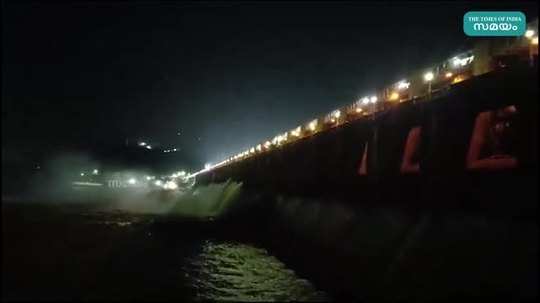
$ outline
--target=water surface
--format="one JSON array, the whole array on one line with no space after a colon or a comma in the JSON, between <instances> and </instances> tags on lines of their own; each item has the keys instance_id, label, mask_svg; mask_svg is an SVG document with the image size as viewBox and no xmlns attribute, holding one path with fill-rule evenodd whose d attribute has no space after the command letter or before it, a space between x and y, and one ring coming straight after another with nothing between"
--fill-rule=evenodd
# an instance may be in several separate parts
<instances>
[{"instance_id":1,"label":"water surface","mask_svg":"<svg viewBox=\"0 0 540 303\"><path fill-rule=\"evenodd\" d=\"M3 203L2 221L3 233L3 300L33 299L48 300L79 299L137 299L142 300L179 299L184 301L211 300L242 301L273 301L277 300L314 301L329 300L328 296L314 287L311 282L300 276L265 249L251 244L213 235L213 222L179 221L162 225L160 216L127 213L123 211L102 211L96 208L77 205L27 205Z\"/></svg>"}]
</instances>

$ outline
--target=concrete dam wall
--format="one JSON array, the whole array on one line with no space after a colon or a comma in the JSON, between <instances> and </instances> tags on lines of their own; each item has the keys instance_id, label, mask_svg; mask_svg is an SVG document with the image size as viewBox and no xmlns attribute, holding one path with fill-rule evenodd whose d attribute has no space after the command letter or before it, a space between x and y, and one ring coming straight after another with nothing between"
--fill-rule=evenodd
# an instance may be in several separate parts
<instances>
[{"instance_id":1,"label":"concrete dam wall","mask_svg":"<svg viewBox=\"0 0 540 303\"><path fill-rule=\"evenodd\" d=\"M279 251L283 258L300 264L300 269L316 276L318 271L328 273L318 277L320 283L333 287L336 293L348 299L408 299L423 300L466 297L529 299L537 297L538 263L537 183L538 179L537 117L538 105L537 71L529 67L520 67L487 74L462 83L429 99L400 104L376 116L346 124L286 146L197 176L199 184L218 183L230 180L243 183L240 207L228 220L239 225L239 233L252 234Z\"/></svg>"}]
</instances>

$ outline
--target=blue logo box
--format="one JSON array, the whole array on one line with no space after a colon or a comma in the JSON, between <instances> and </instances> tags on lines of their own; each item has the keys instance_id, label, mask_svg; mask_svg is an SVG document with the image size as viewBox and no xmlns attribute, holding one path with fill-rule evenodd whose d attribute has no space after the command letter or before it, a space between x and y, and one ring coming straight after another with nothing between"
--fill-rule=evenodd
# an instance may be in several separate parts
<instances>
[{"instance_id":1,"label":"blue logo box","mask_svg":"<svg viewBox=\"0 0 540 303\"><path fill-rule=\"evenodd\" d=\"M526 30L526 17L522 12L516 11L470 11L465 14L463 18L463 29L465 34L469 36L523 36Z\"/></svg>"}]
</instances>

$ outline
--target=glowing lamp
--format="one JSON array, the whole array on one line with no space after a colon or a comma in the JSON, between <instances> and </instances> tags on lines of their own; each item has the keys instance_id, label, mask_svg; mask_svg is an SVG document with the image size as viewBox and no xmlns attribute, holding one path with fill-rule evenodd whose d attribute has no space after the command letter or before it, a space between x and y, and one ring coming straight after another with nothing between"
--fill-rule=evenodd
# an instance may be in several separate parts
<instances>
[{"instance_id":1,"label":"glowing lamp","mask_svg":"<svg viewBox=\"0 0 540 303\"><path fill-rule=\"evenodd\" d=\"M398 100L399 98L399 94L396 92L392 92L389 97L389 100L394 101Z\"/></svg>"},{"instance_id":2,"label":"glowing lamp","mask_svg":"<svg viewBox=\"0 0 540 303\"><path fill-rule=\"evenodd\" d=\"M171 181L166 182L163 186L164 189L170 190L174 190L178 188L178 186L175 182Z\"/></svg>"},{"instance_id":3,"label":"glowing lamp","mask_svg":"<svg viewBox=\"0 0 540 303\"><path fill-rule=\"evenodd\" d=\"M404 80L403 80L399 82L398 81L397 88L400 90L408 89L410 85L410 82L408 82Z\"/></svg>"},{"instance_id":4,"label":"glowing lamp","mask_svg":"<svg viewBox=\"0 0 540 303\"><path fill-rule=\"evenodd\" d=\"M465 79L464 78L460 76L456 76L453 80L452 83L455 83L453 84L461 82Z\"/></svg>"},{"instance_id":5,"label":"glowing lamp","mask_svg":"<svg viewBox=\"0 0 540 303\"><path fill-rule=\"evenodd\" d=\"M428 73L424 74L424 80L428 82L433 80L434 76L435 75L431 72L426 72Z\"/></svg>"},{"instance_id":6,"label":"glowing lamp","mask_svg":"<svg viewBox=\"0 0 540 303\"><path fill-rule=\"evenodd\" d=\"M369 98L367 97L365 97L361 99L362 104L366 104L365 105L369 104Z\"/></svg>"},{"instance_id":7,"label":"glowing lamp","mask_svg":"<svg viewBox=\"0 0 540 303\"><path fill-rule=\"evenodd\" d=\"M317 127L318 122L316 118L315 120L311 121L308 126L308 127L311 131L315 131Z\"/></svg>"}]
</instances>

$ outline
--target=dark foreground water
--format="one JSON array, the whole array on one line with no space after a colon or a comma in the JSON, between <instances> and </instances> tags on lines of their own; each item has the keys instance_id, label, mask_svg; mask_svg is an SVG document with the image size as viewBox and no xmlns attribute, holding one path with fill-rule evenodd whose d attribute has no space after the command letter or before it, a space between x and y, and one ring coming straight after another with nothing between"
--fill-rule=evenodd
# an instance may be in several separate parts
<instances>
[{"instance_id":1,"label":"dark foreground water","mask_svg":"<svg viewBox=\"0 0 540 303\"><path fill-rule=\"evenodd\" d=\"M319 301L332 299L325 293L315 288L311 282L300 276L262 247L239 241L215 230L215 223L211 221L206 222L182 220L164 223L160 216L130 214L122 211L104 211L97 208L79 205L45 205L10 203L2 203L2 238L3 244L2 271L2 300L57 300L130 299L145 300L178 299L184 301L203 300L252 301L294 300L301 301Z\"/></svg>"}]
</instances>

